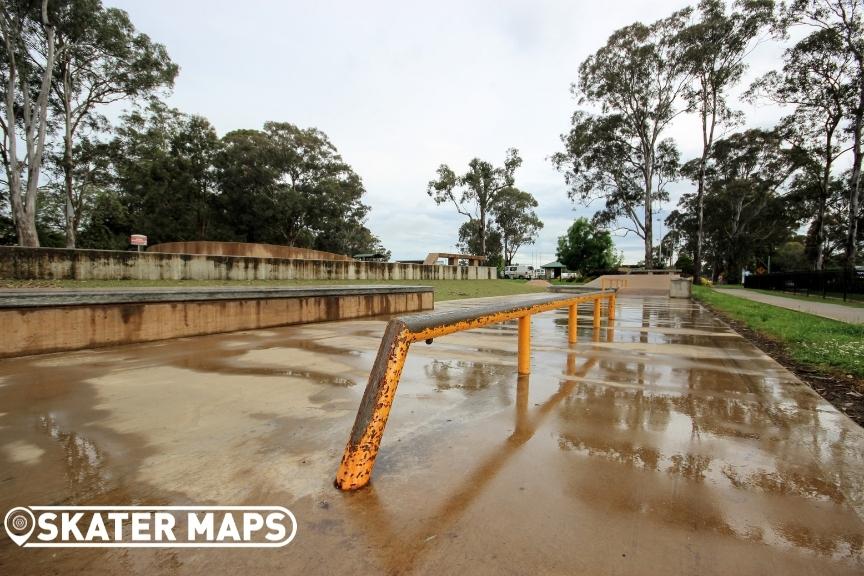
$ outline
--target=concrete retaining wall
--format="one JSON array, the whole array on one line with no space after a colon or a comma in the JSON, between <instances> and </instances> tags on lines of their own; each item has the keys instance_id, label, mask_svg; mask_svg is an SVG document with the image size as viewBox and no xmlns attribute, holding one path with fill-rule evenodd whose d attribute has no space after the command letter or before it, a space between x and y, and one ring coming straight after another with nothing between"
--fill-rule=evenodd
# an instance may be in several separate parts
<instances>
[{"instance_id":1,"label":"concrete retaining wall","mask_svg":"<svg viewBox=\"0 0 864 576\"><path fill-rule=\"evenodd\" d=\"M680 278L677 273L658 273L654 274L631 274L603 275L583 285L589 288L617 288L619 293L623 295L630 294L653 295L669 295L671 280Z\"/></svg>"},{"instance_id":2,"label":"concrete retaining wall","mask_svg":"<svg viewBox=\"0 0 864 576\"><path fill-rule=\"evenodd\" d=\"M397 314L433 309L433 289L426 287L387 286L366 288L346 287L307 289L288 289L263 291L259 294L248 294L249 290L231 294L219 289L212 290L212 299L201 299L205 296L200 289L185 295L181 289L160 295L148 290L112 291L103 294L62 290L23 294L19 291L0 291L0 321L7 337L0 339L0 357L20 356L168 339L173 338L314 322L342 320L386 314Z\"/></svg>"},{"instance_id":3,"label":"concrete retaining wall","mask_svg":"<svg viewBox=\"0 0 864 576\"><path fill-rule=\"evenodd\" d=\"M338 254L310 249L287 246L255 243L209 241L189 241L164 243L151 246L146 251L165 253L248 257L263 258L296 259L330 260L353 261L352 257Z\"/></svg>"},{"instance_id":4,"label":"concrete retaining wall","mask_svg":"<svg viewBox=\"0 0 864 576\"><path fill-rule=\"evenodd\" d=\"M0 278L28 280L116 280L120 279L157 280L339 280L347 279L368 280L456 280L495 279L498 273L494 267L443 266L412 264L245 257L114 251L43 248L0 247Z\"/></svg>"}]
</instances>

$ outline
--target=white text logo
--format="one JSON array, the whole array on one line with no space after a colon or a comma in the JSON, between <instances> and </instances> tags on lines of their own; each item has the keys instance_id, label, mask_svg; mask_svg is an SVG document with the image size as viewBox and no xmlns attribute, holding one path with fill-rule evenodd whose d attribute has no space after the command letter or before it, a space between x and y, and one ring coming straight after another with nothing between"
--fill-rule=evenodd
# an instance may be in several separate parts
<instances>
[{"instance_id":1,"label":"white text logo","mask_svg":"<svg viewBox=\"0 0 864 576\"><path fill-rule=\"evenodd\" d=\"M4 524L7 535L20 547L121 547L137 548L152 547L164 548L175 547L198 548L219 547L241 547L260 548L285 546L293 540L297 531L297 520L287 508L275 506L31 506L13 508L6 513Z\"/></svg>"}]
</instances>

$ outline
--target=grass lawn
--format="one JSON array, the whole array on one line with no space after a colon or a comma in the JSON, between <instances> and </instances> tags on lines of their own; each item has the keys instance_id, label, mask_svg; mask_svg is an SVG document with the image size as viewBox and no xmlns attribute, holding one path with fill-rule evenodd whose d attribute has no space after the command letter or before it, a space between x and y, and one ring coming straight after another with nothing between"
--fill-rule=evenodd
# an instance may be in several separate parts
<instances>
[{"instance_id":1,"label":"grass lawn","mask_svg":"<svg viewBox=\"0 0 864 576\"><path fill-rule=\"evenodd\" d=\"M864 377L864 326L849 324L719 293L707 287L693 286L693 297L743 323L749 328L784 344L793 358L802 363L854 375L860 378Z\"/></svg>"},{"instance_id":2,"label":"grass lawn","mask_svg":"<svg viewBox=\"0 0 864 576\"><path fill-rule=\"evenodd\" d=\"M529 285L523 280L395 280L391 281L357 280L341 280L325 281L319 280L299 281L223 281L219 280L209 281L138 280L84 281L65 280L51 281L32 281L0 280L0 288L77 288L81 289L96 288L168 287L223 286L311 286L334 285L398 285L431 286L435 289L435 301L442 301L468 298L511 295L529 293L544 292L545 288Z\"/></svg>"}]
</instances>

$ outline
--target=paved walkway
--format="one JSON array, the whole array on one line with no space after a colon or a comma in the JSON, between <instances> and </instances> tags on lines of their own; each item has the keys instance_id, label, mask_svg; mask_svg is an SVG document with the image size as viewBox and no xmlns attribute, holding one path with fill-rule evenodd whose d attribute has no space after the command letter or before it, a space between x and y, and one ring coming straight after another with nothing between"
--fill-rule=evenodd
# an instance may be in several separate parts
<instances>
[{"instance_id":1,"label":"paved walkway","mask_svg":"<svg viewBox=\"0 0 864 576\"><path fill-rule=\"evenodd\" d=\"M853 324L864 324L864 308L859 308L837 304L815 301L811 302L787 297L771 295L744 289L714 289L718 292L751 300L793 310Z\"/></svg>"},{"instance_id":2,"label":"paved walkway","mask_svg":"<svg viewBox=\"0 0 864 576\"><path fill-rule=\"evenodd\" d=\"M37 504L116 505L282 505L295 513L299 526L295 540L283 548L249 550L215 549L18 548L0 528L0 574L244 574L366 574L435 575L564 574L862 576L864 567L864 430L824 401L814 391L698 305L687 300L620 298L614 329L592 329L590 306L580 308L578 343L567 345L567 309L532 317L532 375L516 376L517 325L508 322L412 345L369 488L346 495L332 485L386 323L378 319L300 325L107 348L0 360L0 516L14 506ZM466 300L438 305L439 309L473 304Z\"/></svg>"}]
</instances>

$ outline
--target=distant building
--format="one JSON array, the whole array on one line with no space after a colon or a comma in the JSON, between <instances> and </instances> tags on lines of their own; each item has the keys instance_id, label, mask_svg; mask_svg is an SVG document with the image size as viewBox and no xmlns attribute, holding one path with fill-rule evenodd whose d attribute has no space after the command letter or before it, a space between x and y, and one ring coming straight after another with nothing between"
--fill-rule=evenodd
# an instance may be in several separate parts
<instances>
[{"instance_id":1,"label":"distant building","mask_svg":"<svg viewBox=\"0 0 864 576\"><path fill-rule=\"evenodd\" d=\"M556 261L540 266L545 271L546 279L548 280L561 278L563 272L566 271L566 266L561 263L557 261Z\"/></svg>"}]
</instances>

